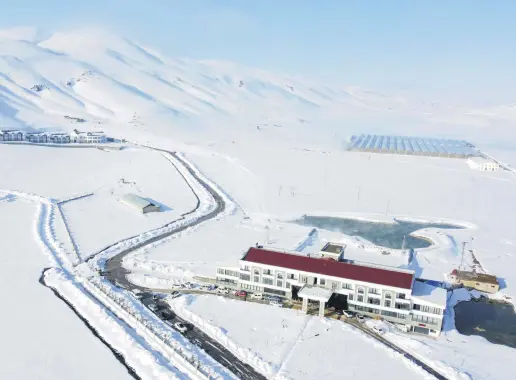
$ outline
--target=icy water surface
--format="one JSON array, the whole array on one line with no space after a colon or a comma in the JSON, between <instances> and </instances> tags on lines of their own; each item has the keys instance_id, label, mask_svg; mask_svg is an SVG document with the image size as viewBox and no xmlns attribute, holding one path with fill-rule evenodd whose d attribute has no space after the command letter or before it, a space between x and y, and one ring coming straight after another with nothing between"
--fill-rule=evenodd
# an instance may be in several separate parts
<instances>
[{"instance_id":1,"label":"icy water surface","mask_svg":"<svg viewBox=\"0 0 516 380\"><path fill-rule=\"evenodd\" d=\"M426 248L433 244L429 241L418 237L410 236L410 233L426 228L453 229L461 229L462 227L450 224L422 223L399 221L393 224L387 223L377 223L351 219L331 217L310 216L306 216L294 222L296 223L342 233L351 236L359 236L377 245L394 249L402 249L403 237L406 236L405 248Z\"/></svg>"},{"instance_id":2,"label":"icy water surface","mask_svg":"<svg viewBox=\"0 0 516 380\"><path fill-rule=\"evenodd\" d=\"M467 335L478 335L485 338L492 343L502 344L516 349L516 314L513 305L487 299L483 297L478 300L474 300L461 302L455 306L455 322L457 330L462 334Z\"/></svg>"}]
</instances>

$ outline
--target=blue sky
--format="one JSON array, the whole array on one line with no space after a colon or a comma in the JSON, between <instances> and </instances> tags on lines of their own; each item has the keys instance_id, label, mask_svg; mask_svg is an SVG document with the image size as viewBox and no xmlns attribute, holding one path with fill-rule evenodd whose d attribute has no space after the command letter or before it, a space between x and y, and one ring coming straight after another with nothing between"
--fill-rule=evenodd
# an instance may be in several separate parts
<instances>
[{"instance_id":1,"label":"blue sky","mask_svg":"<svg viewBox=\"0 0 516 380\"><path fill-rule=\"evenodd\" d=\"M0 0L0 28L34 25L51 30L97 25L154 47L168 55L230 60L282 73L302 76L331 83L359 85L382 91L398 91L426 95L432 99L441 98L489 103L516 101L516 21L516 1L454 0L417 1L379 0L362 1L332 0L143 0L97 0L81 1L59 0Z\"/></svg>"}]
</instances>

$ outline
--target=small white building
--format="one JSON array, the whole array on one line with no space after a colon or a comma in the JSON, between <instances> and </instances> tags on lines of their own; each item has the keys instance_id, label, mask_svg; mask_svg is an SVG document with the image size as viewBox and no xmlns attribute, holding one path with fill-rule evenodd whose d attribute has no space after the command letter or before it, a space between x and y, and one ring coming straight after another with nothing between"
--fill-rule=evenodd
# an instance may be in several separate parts
<instances>
[{"instance_id":1,"label":"small white building","mask_svg":"<svg viewBox=\"0 0 516 380\"><path fill-rule=\"evenodd\" d=\"M120 202L134 209L135 209L144 214L151 212L160 212L160 207L149 201L135 194L125 194L120 200Z\"/></svg>"},{"instance_id":2,"label":"small white building","mask_svg":"<svg viewBox=\"0 0 516 380\"><path fill-rule=\"evenodd\" d=\"M467 159L467 161L468 165L473 169L483 171L497 171L501 169L500 165L494 161L491 160L483 157L471 157Z\"/></svg>"},{"instance_id":3,"label":"small white building","mask_svg":"<svg viewBox=\"0 0 516 380\"><path fill-rule=\"evenodd\" d=\"M23 132L19 130L1 130L0 133L0 141L23 141L24 139L24 132Z\"/></svg>"},{"instance_id":4,"label":"small white building","mask_svg":"<svg viewBox=\"0 0 516 380\"><path fill-rule=\"evenodd\" d=\"M70 134L71 142L80 143L87 143L91 144L102 143L107 143L107 138L103 132L82 132L75 129Z\"/></svg>"}]
</instances>

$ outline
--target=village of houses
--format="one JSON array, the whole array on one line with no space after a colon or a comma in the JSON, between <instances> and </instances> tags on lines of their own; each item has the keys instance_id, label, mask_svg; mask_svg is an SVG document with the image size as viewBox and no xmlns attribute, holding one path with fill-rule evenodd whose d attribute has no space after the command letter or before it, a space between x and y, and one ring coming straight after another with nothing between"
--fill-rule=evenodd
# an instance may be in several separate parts
<instances>
[{"instance_id":1,"label":"village of houses","mask_svg":"<svg viewBox=\"0 0 516 380\"><path fill-rule=\"evenodd\" d=\"M59 132L28 132L20 130L15 130L9 129L7 130L0 130L0 142L24 142L38 144L101 144L109 142L111 140L102 132L89 132L79 131L76 129L69 133Z\"/></svg>"}]
</instances>

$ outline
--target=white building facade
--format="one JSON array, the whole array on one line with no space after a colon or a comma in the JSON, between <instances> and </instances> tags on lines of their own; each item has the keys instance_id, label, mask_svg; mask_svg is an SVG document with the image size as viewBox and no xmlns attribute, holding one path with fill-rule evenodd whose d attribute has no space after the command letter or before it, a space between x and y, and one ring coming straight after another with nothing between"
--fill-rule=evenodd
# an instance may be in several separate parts
<instances>
[{"instance_id":1,"label":"white building facade","mask_svg":"<svg viewBox=\"0 0 516 380\"><path fill-rule=\"evenodd\" d=\"M81 132L75 129L70 134L72 142L79 143L86 143L90 144L107 143L107 138L103 132Z\"/></svg>"},{"instance_id":2,"label":"white building facade","mask_svg":"<svg viewBox=\"0 0 516 380\"><path fill-rule=\"evenodd\" d=\"M415 282L414 271L362 263L354 263L325 258L304 256L297 253L290 253L254 247L249 249L241 260L239 268L219 267L216 275L217 283L243 290L277 295L289 299L302 300L302 310L306 312L314 307L319 309L319 315L323 317L325 307L334 307L338 309L351 310L370 317L390 321L409 331L436 337L440 334L446 301L446 290ZM427 296L433 292L433 297Z\"/></svg>"},{"instance_id":3,"label":"white building facade","mask_svg":"<svg viewBox=\"0 0 516 380\"><path fill-rule=\"evenodd\" d=\"M482 157L470 157L467 161L468 165L473 169L483 171L497 171L501 169L500 165L496 162Z\"/></svg>"},{"instance_id":4,"label":"white building facade","mask_svg":"<svg viewBox=\"0 0 516 380\"><path fill-rule=\"evenodd\" d=\"M28 141L32 143L45 143L49 142L49 140L47 134L43 133L28 133L25 135L25 139Z\"/></svg>"},{"instance_id":5,"label":"white building facade","mask_svg":"<svg viewBox=\"0 0 516 380\"><path fill-rule=\"evenodd\" d=\"M24 139L24 132L17 130L3 130L1 131L0 132L0 141L23 141Z\"/></svg>"}]
</instances>

